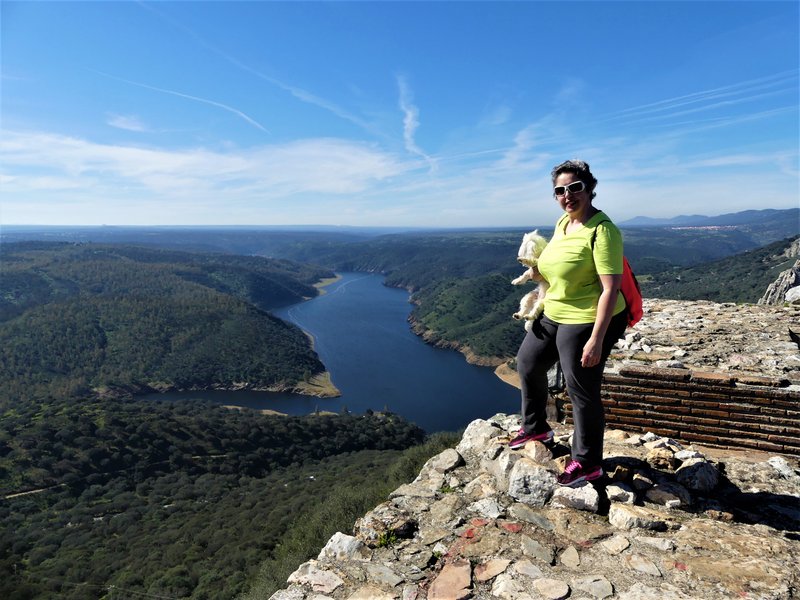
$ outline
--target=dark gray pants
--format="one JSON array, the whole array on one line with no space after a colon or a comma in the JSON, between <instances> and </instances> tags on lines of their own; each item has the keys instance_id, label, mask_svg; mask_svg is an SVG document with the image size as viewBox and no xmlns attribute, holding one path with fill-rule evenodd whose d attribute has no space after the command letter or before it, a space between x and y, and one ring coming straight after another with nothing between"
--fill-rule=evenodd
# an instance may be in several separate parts
<instances>
[{"instance_id":1,"label":"dark gray pants","mask_svg":"<svg viewBox=\"0 0 800 600\"><path fill-rule=\"evenodd\" d=\"M605 363L616 341L623 335L627 325L627 317L625 311L612 318L604 339L601 359L597 366L585 368L580 365L583 348L591 335L594 324L559 324L543 316L534 322L532 331L528 332L521 345L517 357L517 368L521 384L521 404L522 426L527 433L541 433L550 429L546 421L546 407L548 395L547 371L560 360L568 394L573 408L574 431L571 457L586 466L601 465L603 455L604 411L600 395L602 378Z\"/></svg>"}]
</instances>

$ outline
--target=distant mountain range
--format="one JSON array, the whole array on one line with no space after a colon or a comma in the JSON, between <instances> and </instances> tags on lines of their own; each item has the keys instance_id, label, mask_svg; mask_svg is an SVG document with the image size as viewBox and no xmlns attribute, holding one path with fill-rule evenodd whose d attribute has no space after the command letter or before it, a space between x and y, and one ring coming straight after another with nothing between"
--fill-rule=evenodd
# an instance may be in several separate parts
<instances>
[{"instance_id":1,"label":"distant mountain range","mask_svg":"<svg viewBox=\"0 0 800 600\"><path fill-rule=\"evenodd\" d=\"M792 209L773 209L751 210L714 216L696 215L681 215L670 218L654 218L641 216L619 223L622 227L650 227L683 226L696 227L753 225L777 221L794 223L795 229L800 231L800 208Z\"/></svg>"}]
</instances>

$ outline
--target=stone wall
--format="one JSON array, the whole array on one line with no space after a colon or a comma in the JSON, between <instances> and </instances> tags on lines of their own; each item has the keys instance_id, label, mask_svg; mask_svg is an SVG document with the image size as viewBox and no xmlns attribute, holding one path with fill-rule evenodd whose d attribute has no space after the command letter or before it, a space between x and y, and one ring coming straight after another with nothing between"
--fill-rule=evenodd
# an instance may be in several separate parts
<instances>
[{"instance_id":1,"label":"stone wall","mask_svg":"<svg viewBox=\"0 0 800 600\"><path fill-rule=\"evenodd\" d=\"M785 378L765 377L727 372L705 372L679 368L661 368L649 366L627 365L605 373L602 393L608 426L624 428L630 431L649 431L688 442L727 448L750 448L798 456L800 452L800 391ZM571 406L568 401L563 405L568 419L571 423Z\"/></svg>"},{"instance_id":2,"label":"stone wall","mask_svg":"<svg viewBox=\"0 0 800 600\"><path fill-rule=\"evenodd\" d=\"M651 431L688 442L720 447L756 449L798 456L800 452L800 350L789 334L789 330L800 331L800 305L771 306L655 299L645 299L643 318L614 349L604 375L603 396L608 426L640 432ZM569 399L563 394L566 419L571 420Z\"/></svg>"}]
</instances>

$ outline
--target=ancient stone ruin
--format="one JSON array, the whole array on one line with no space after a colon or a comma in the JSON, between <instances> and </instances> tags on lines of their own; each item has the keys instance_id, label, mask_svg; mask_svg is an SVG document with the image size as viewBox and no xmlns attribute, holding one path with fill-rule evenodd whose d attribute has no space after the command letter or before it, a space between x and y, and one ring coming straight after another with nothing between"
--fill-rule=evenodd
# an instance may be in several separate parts
<instances>
[{"instance_id":1,"label":"ancient stone ruin","mask_svg":"<svg viewBox=\"0 0 800 600\"><path fill-rule=\"evenodd\" d=\"M569 429L558 427L555 447L532 443L521 450L510 450L506 444L519 425L519 416L500 415L470 423L457 447L430 459L414 482L394 490L389 499L357 521L353 531L336 533L316 558L303 564L289 577L288 586L272 595L272 600L452 600L465 598L515 600L551 599L710 600L719 598L790 599L800 594L800 472L795 458L757 452L720 451L686 444L655 434L631 435L620 430L607 430L605 454L606 478L574 488L560 488L554 480L569 454Z\"/></svg>"}]
</instances>

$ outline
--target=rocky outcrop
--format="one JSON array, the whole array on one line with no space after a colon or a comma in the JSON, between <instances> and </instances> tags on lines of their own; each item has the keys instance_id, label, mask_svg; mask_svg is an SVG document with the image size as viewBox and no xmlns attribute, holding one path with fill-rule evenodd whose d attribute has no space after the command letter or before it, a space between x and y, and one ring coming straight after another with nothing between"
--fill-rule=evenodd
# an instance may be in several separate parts
<instances>
[{"instance_id":1,"label":"rocky outcrop","mask_svg":"<svg viewBox=\"0 0 800 600\"><path fill-rule=\"evenodd\" d=\"M758 305L778 305L787 302L793 303L800 302L800 260L797 260L791 269L782 272L776 280L767 289L764 295L758 301Z\"/></svg>"},{"instance_id":2,"label":"rocky outcrop","mask_svg":"<svg viewBox=\"0 0 800 600\"><path fill-rule=\"evenodd\" d=\"M800 330L800 303L784 306L764 306L692 301L645 299L644 304L645 315L636 326L627 330L625 337L612 352L609 366L624 364L646 364L658 367L673 367L704 371L741 373L755 376L783 378L800 385L800 355L797 344L790 339L789 329Z\"/></svg>"},{"instance_id":3,"label":"rocky outcrop","mask_svg":"<svg viewBox=\"0 0 800 600\"><path fill-rule=\"evenodd\" d=\"M762 297L758 300L758 305L779 305L785 302L794 303L800 303L800 259L794 263L793 267L781 273L775 281L767 289ZM783 254L788 258L800 256L800 238L797 238Z\"/></svg>"},{"instance_id":4,"label":"rocky outcrop","mask_svg":"<svg viewBox=\"0 0 800 600\"><path fill-rule=\"evenodd\" d=\"M677 441L652 434L631 436L619 430L607 431L604 465L608 476L576 488L559 488L554 478L568 456L569 430L559 429L553 449L534 442L521 450L509 450L507 442L520 425L518 416L500 415L471 423L458 446L431 459L413 482L396 489L388 500L356 522L353 535L337 533L315 559L299 566L289 579L288 587L273 594L273 600L372 599L434 600L476 598L514 600L576 598L707 600L718 598L789 599L800 593L800 473L796 459L752 452L719 454L707 449L681 446Z\"/></svg>"}]
</instances>

